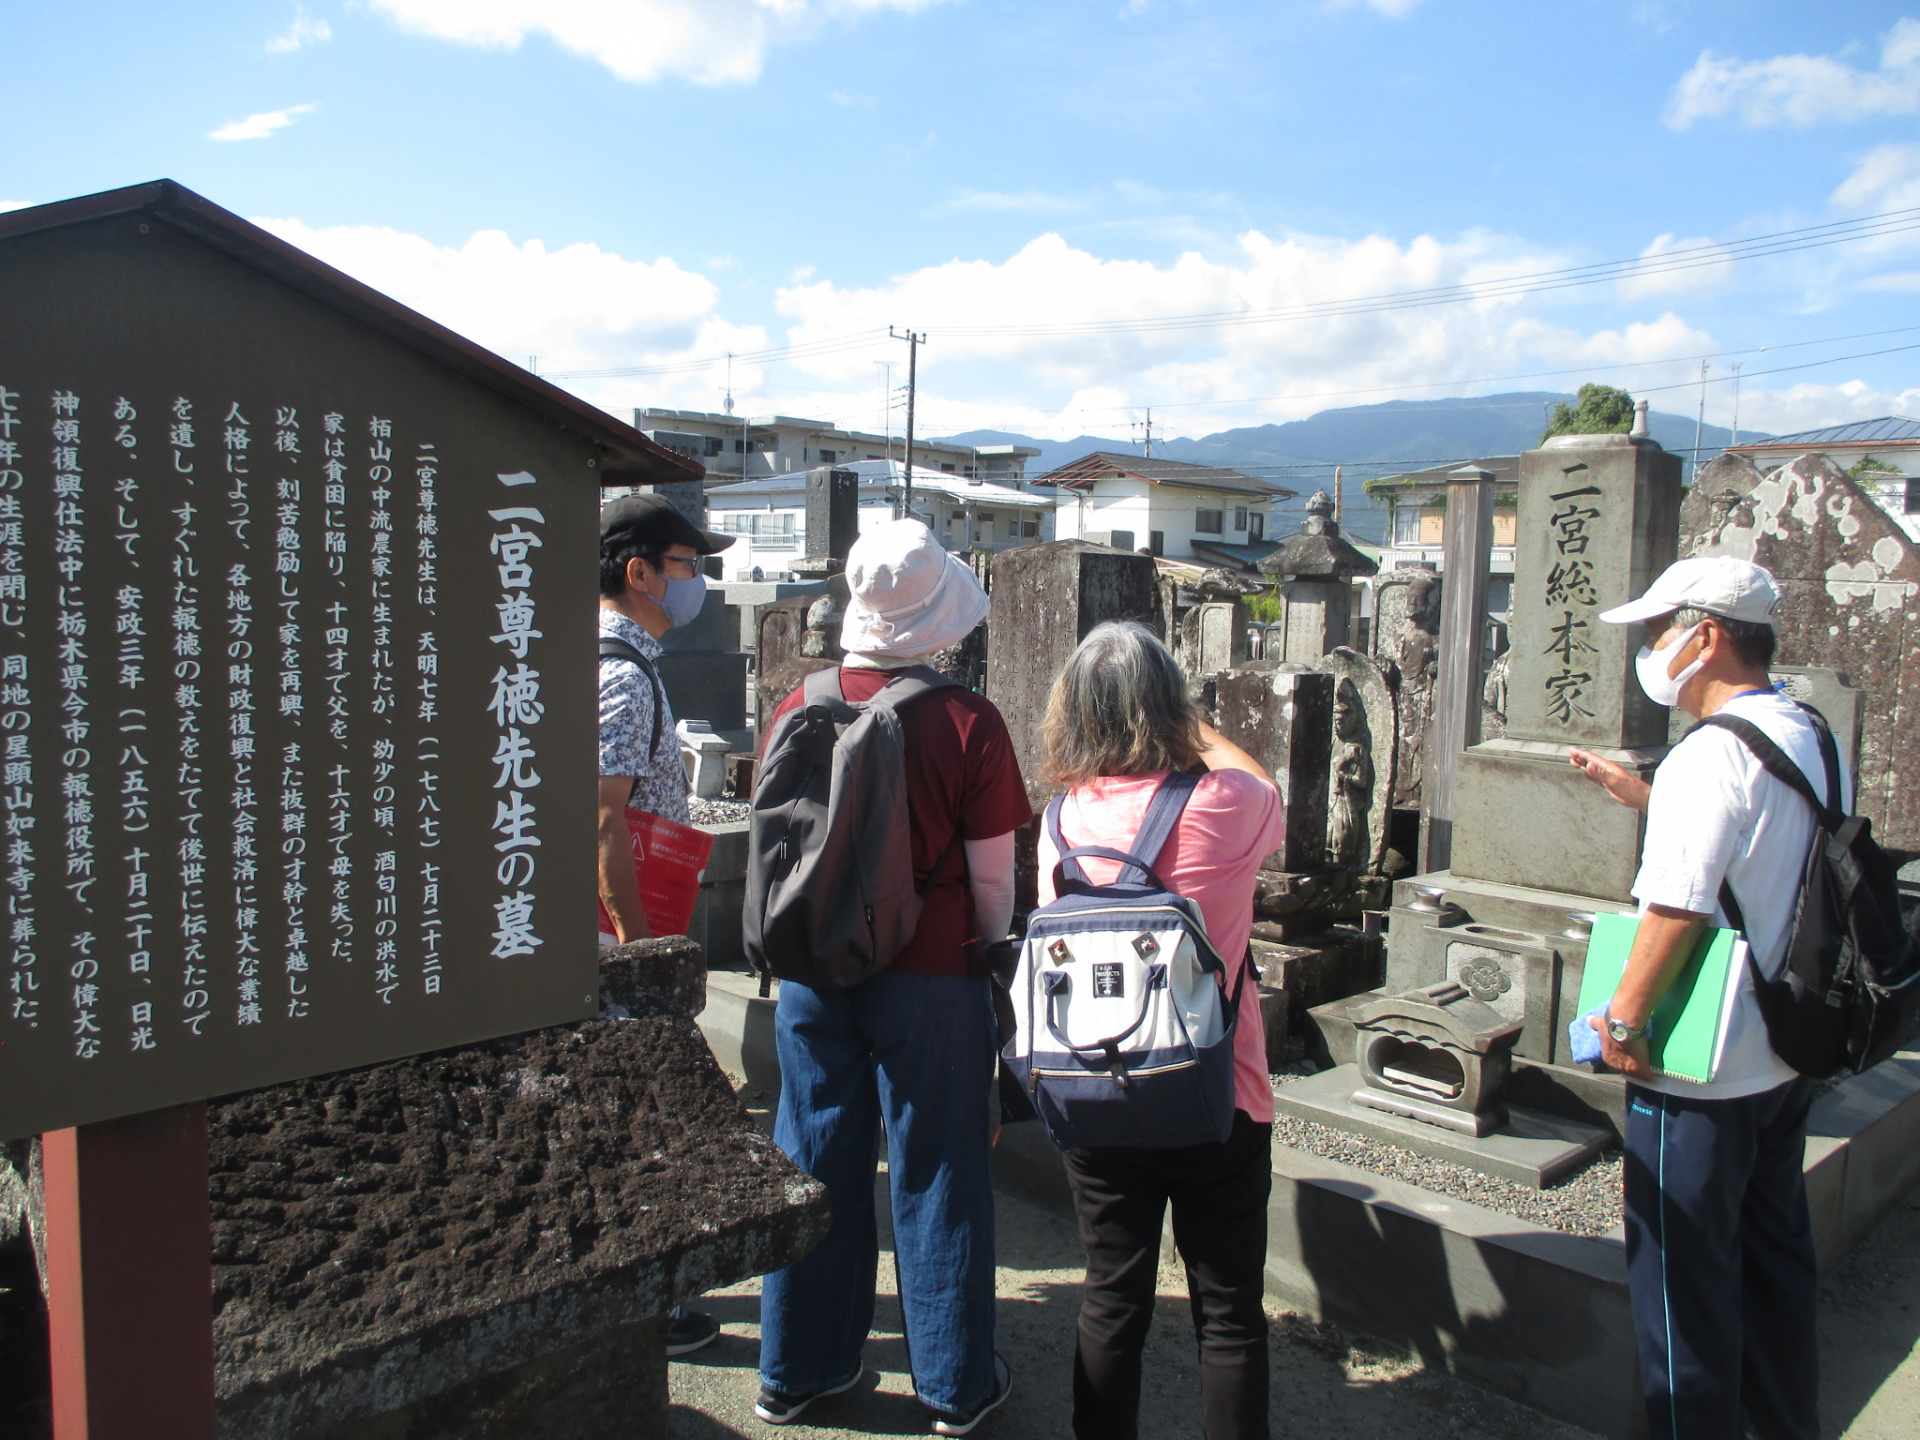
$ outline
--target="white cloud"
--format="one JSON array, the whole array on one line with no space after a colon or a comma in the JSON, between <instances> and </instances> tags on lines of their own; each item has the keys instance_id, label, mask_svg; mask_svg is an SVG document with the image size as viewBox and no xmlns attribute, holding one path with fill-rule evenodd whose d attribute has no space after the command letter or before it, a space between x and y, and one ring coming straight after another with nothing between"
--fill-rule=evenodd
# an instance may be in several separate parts
<instances>
[{"instance_id":1,"label":"white cloud","mask_svg":"<svg viewBox=\"0 0 1920 1440\"><path fill-rule=\"evenodd\" d=\"M1383 15L1397 19L1406 17L1420 4L1422 0L1329 0L1328 8L1336 10L1362 7L1369 8Z\"/></svg>"},{"instance_id":2,"label":"white cloud","mask_svg":"<svg viewBox=\"0 0 1920 1440\"><path fill-rule=\"evenodd\" d=\"M1101 257L1052 234L1040 236L1003 262L957 260L896 277L885 285L856 290L824 281L786 287L777 298L796 344L908 324L931 333L920 359L928 432L996 424L1040 434L1069 434L1110 422L1114 406L1152 402L1156 407L1204 404L1209 427L1297 418L1334 405L1459 393L1458 380L1563 368L1612 365L1712 351L1714 339L1673 315L1587 334L1549 322L1540 299L1509 298L1262 324L1063 335L965 334L967 328L999 321L1061 328L1113 320L1252 311L1479 281L1559 267L1573 257L1541 251L1509 237L1476 232L1449 243L1425 236L1403 246L1379 237L1347 240L1247 233L1226 256L1186 253L1168 265ZM868 384L873 351L861 350L796 362L822 384Z\"/></svg>"},{"instance_id":3,"label":"white cloud","mask_svg":"<svg viewBox=\"0 0 1920 1440\"><path fill-rule=\"evenodd\" d=\"M1676 85L1664 117L1669 128L1684 130L1697 120L1732 115L1750 129L1785 124L1803 127L1826 121L1852 121L1875 116L1908 114L1920 110L1920 19L1901 18L1883 39L1879 70L1860 70L1835 57L1792 54L1751 62L1706 51Z\"/></svg>"},{"instance_id":4,"label":"white cloud","mask_svg":"<svg viewBox=\"0 0 1920 1440\"><path fill-rule=\"evenodd\" d=\"M375 226L312 227L297 219L258 218L254 223L518 364L537 355L542 373L668 364L734 350L760 350L770 343L763 329L728 324L718 316L719 291L705 276L683 269L672 260L634 261L583 242L551 250L537 238L517 244L501 230L478 231L461 246L440 245L420 236ZM672 404L712 382L704 377L672 377L598 382L574 387L617 413L632 404ZM708 404L703 389L692 403Z\"/></svg>"},{"instance_id":5,"label":"white cloud","mask_svg":"<svg viewBox=\"0 0 1920 1440\"><path fill-rule=\"evenodd\" d=\"M877 10L917 11L941 0L369 0L405 31L488 48L516 49L529 34L545 34L567 50L599 62L622 81L646 83L672 74L703 84L756 81L769 47L806 38L830 21L854 19Z\"/></svg>"},{"instance_id":6,"label":"white cloud","mask_svg":"<svg viewBox=\"0 0 1920 1440\"><path fill-rule=\"evenodd\" d=\"M1750 384L1742 387L1739 400L1741 433L1760 432L1781 434L1897 414L1920 414L1920 386L1898 391L1885 390L1857 380L1835 384L1804 383L1778 390L1766 390ZM1723 384L1709 392L1707 415L1710 422L1725 425L1731 419L1731 395Z\"/></svg>"},{"instance_id":7,"label":"white cloud","mask_svg":"<svg viewBox=\"0 0 1920 1440\"><path fill-rule=\"evenodd\" d=\"M1706 237L1677 238L1670 233L1663 233L1640 252L1642 261L1663 262L1669 267L1650 273L1631 275L1615 283L1617 299L1628 303L1654 296L1685 294L1700 295L1717 288L1732 278L1733 260L1726 250Z\"/></svg>"},{"instance_id":8,"label":"white cloud","mask_svg":"<svg viewBox=\"0 0 1920 1440\"><path fill-rule=\"evenodd\" d=\"M303 5L297 5L295 17L287 31L268 41L265 47L268 53L290 53L307 45L329 42L333 36L330 25L325 19L312 17Z\"/></svg>"},{"instance_id":9,"label":"white cloud","mask_svg":"<svg viewBox=\"0 0 1920 1440\"><path fill-rule=\"evenodd\" d=\"M289 125L297 118L318 108L316 104L309 103L274 111L256 113L238 121L231 121L209 133L207 138L223 141L242 141L268 138Z\"/></svg>"},{"instance_id":10,"label":"white cloud","mask_svg":"<svg viewBox=\"0 0 1920 1440\"><path fill-rule=\"evenodd\" d=\"M1920 207L1920 145L1889 144L1880 146L1869 152L1829 198L1836 208L1864 213L1882 213L1893 210Z\"/></svg>"}]
</instances>

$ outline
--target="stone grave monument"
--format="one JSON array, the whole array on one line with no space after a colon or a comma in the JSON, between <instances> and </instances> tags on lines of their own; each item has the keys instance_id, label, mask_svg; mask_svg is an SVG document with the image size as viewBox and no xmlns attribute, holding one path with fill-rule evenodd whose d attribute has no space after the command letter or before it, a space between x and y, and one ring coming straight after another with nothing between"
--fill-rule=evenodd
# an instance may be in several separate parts
<instances>
[{"instance_id":1,"label":"stone grave monument","mask_svg":"<svg viewBox=\"0 0 1920 1440\"><path fill-rule=\"evenodd\" d=\"M1920 789L1910 782L1920 759L1910 718L1920 693L1920 551L1882 507L1823 455L1806 454L1763 476L1744 456L1722 456L1703 468L1681 511L1681 550L1688 555L1726 554L1754 561L1773 572L1783 593L1776 614L1780 673L1789 667L1830 666L1863 696L1858 747L1858 805L1884 846L1920 852ZM1816 670L1805 670L1803 697L1841 724L1813 692Z\"/></svg>"},{"instance_id":2,"label":"stone grave monument","mask_svg":"<svg viewBox=\"0 0 1920 1440\"><path fill-rule=\"evenodd\" d=\"M1263 655L1268 659L1312 663L1332 649L1350 644L1354 578L1373 575L1378 567L1341 535L1332 500L1323 489L1310 498L1301 531L1259 562L1260 572L1280 579L1285 608L1284 654L1274 655L1271 631Z\"/></svg>"}]
</instances>

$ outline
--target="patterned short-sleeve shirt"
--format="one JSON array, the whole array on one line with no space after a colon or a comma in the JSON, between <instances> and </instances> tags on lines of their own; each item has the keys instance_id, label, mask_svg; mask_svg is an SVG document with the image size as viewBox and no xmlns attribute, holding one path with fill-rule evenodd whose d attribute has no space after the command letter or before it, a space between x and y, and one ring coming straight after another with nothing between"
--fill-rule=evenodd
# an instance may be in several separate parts
<instances>
[{"instance_id":1,"label":"patterned short-sleeve shirt","mask_svg":"<svg viewBox=\"0 0 1920 1440\"><path fill-rule=\"evenodd\" d=\"M655 690L647 675L631 661L604 657L599 660L599 773L603 776L631 776L635 779L628 806L684 823L689 823L688 783L677 740L671 706L662 689L663 706L658 752L648 755L654 721ZM622 640L656 663L663 650L658 641L632 620L603 606L600 610L600 636Z\"/></svg>"}]
</instances>

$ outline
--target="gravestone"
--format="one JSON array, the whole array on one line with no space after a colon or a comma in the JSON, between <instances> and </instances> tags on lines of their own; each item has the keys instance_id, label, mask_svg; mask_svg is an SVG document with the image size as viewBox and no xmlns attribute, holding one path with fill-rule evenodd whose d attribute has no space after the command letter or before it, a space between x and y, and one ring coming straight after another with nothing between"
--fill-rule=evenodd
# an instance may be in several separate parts
<instances>
[{"instance_id":1,"label":"gravestone","mask_svg":"<svg viewBox=\"0 0 1920 1440\"><path fill-rule=\"evenodd\" d=\"M0 1017L0 1138L60 1128L582 1018L596 1006L593 833L595 516L602 487L697 480L700 472L631 429L167 181L0 216L0 707L5 742L10 994Z\"/></svg>"},{"instance_id":2,"label":"gravestone","mask_svg":"<svg viewBox=\"0 0 1920 1440\"><path fill-rule=\"evenodd\" d=\"M1272 655L1270 644L1265 658L1310 664L1333 649L1350 644L1354 577L1373 575L1378 567L1341 535L1339 523L1333 518L1334 504L1323 489L1310 498L1301 531L1259 562L1261 573L1282 578L1281 593L1284 598L1284 655Z\"/></svg>"},{"instance_id":3,"label":"gravestone","mask_svg":"<svg viewBox=\"0 0 1920 1440\"><path fill-rule=\"evenodd\" d=\"M1438 664L1433 691L1433 712L1425 758L1427 771L1423 781L1422 869L1445 869L1451 858L1457 761L1463 751L1479 742L1484 660L1485 602L1492 540L1493 476L1490 471L1465 467L1450 474L1444 556L1448 584L1443 594Z\"/></svg>"},{"instance_id":4,"label":"gravestone","mask_svg":"<svg viewBox=\"0 0 1920 1440\"><path fill-rule=\"evenodd\" d=\"M808 472L805 515L807 555L793 563L794 574L805 580L817 579L841 572L858 533L858 476L851 470L821 466Z\"/></svg>"},{"instance_id":5,"label":"gravestone","mask_svg":"<svg viewBox=\"0 0 1920 1440\"><path fill-rule=\"evenodd\" d=\"M1454 876L1552 890L1627 904L1645 815L1620 806L1566 762L1568 746L1583 746L1647 777L1667 749L1668 713L1640 690L1632 664L1642 639L1634 627L1601 623L1598 614L1641 594L1674 557L1680 489L1680 460L1651 441L1628 435L1558 436L1522 456L1505 736L1476 745L1459 756L1451 870Z\"/></svg>"},{"instance_id":6,"label":"gravestone","mask_svg":"<svg viewBox=\"0 0 1920 1440\"><path fill-rule=\"evenodd\" d=\"M1863 703L1857 775L1858 805L1883 845L1920 851L1920 788L1910 782L1920 765L1920 749L1911 717L1920 695L1920 553L1892 517L1824 455L1806 454L1763 476L1742 456L1723 456L1704 467L1681 512L1681 551L1695 555L1726 554L1753 561L1773 573L1783 594L1775 613L1778 664L1785 667L1832 667L1859 689Z\"/></svg>"},{"instance_id":7,"label":"gravestone","mask_svg":"<svg viewBox=\"0 0 1920 1440\"><path fill-rule=\"evenodd\" d=\"M1264 869L1283 872L1313 872L1325 868L1335 695L1335 677L1309 670L1234 670L1220 676L1217 688L1217 728L1226 739L1244 749L1267 769L1279 789L1288 823L1283 846L1265 861Z\"/></svg>"},{"instance_id":8,"label":"gravestone","mask_svg":"<svg viewBox=\"0 0 1920 1440\"><path fill-rule=\"evenodd\" d=\"M1127 554L1074 539L1002 551L993 560L986 693L1004 716L1031 802L1038 811L1055 790L1044 778L1043 717L1053 682L1080 641L1098 624L1111 620L1147 621L1154 611L1155 564L1151 557Z\"/></svg>"}]
</instances>

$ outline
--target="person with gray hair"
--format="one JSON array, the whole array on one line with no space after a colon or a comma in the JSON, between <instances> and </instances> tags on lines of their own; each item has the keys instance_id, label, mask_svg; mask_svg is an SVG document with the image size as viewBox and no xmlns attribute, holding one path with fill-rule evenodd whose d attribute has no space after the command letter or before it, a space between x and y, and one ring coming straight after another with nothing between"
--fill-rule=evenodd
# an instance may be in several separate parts
<instances>
[{"instance_id":1,"label":"person with gray hair","mask_svg":"<svg viewBox=\"0 0 1920 1440\"><path fill-rule=\"evenodd\" d=\"M1088 1263L1073 1371L1073 1434L1081 1440L1132 1440L1137 1434L1142 1352L1151 1320L1163 1219L1171 1205L1175 1238L1185 1265L1200 1356L1203 1431L1208 1440L1266 1440L1269 1344L1263 1302L1273 1111L1257 986L1243 985L1234 1044L1234 1118L1227 1140L1169 1149L1088 1146L1063 1154ZM1052 688L1044 726L1049 777L1068 788L1060 813L1061 836L1068 847L1097 846L1127 852L1166 773L1205 769L1159 856L1143 856L1170 889L1197 902L1213 949L1229 963L1228 993L1249 955L1254 885L1262 860L1280 845L1285 830L1281 799L1265 769L1198 716L1176 660L1150 631L1139 624L1116 622L1095 627L1075 651ZM1041 904L1055 898L1059 852L1043 833L1039 859ZM1093 885L1112 883L1120 863L1088 855L1079 861Z\"/></svg>"}]
</instances>

